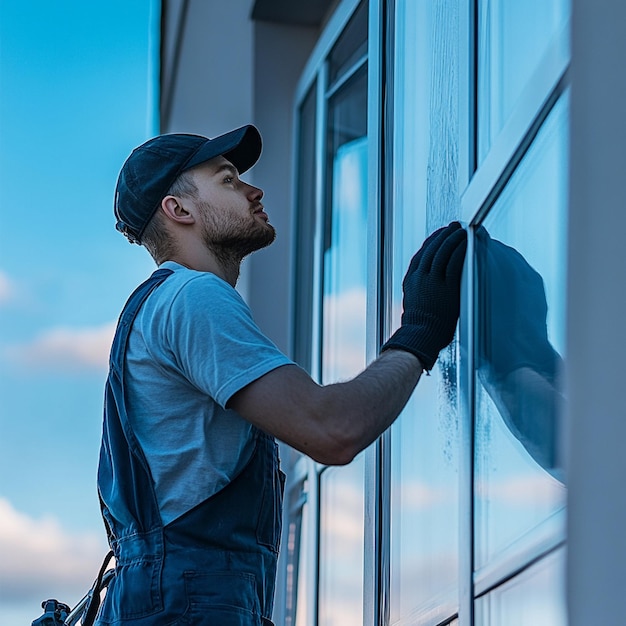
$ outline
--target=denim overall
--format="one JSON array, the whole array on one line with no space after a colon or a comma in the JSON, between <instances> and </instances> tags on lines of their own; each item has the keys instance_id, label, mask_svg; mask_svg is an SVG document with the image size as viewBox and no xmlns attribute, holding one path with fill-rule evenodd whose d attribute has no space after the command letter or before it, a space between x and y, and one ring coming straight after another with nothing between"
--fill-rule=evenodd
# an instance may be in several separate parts
<instances>
[{"instance_id":1,"label":"denim overall","mask_svg":"<svg viewBox=\"0 0 626 626\"><path fill-rule=\"evenodd\" d=\"M125 355L129 333L138 310L150 292L166 279L172 270L160 269L132 293L121 315L111 350L110 369L106 387L103 435L98 474L98 486L103 515L116 561L115 575L110 584L96 621L97 625L168 626L180 625L249 626L271 625L276 567L280 537L284 474L280 471L277 445L273 438L255 428L255 449L248 464L227 486L166 526L162 524L149 467L129 422L125 402L124 379Z\"/></svg>"}]
</instances>

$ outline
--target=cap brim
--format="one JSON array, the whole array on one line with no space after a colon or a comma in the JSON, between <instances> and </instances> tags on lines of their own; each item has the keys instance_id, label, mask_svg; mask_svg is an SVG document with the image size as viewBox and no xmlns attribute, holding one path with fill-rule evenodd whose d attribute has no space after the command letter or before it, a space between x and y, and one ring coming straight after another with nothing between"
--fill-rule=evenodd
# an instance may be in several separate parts
<instances>
[{"instance_id":1,"label":"cap brim","mask_svg":"<svg viewBox=\"0 0 626 626\"><path fill-rule=\"evenodd\" d=\"M183 171L201 164L218 156L222 156L231 162L237 169L240 174L251 168L259 159L262 149L262 141L259 131L253 125L248 125L212 139L208 139L194 154L185 165Z\"/></svg>"}]
</instances>

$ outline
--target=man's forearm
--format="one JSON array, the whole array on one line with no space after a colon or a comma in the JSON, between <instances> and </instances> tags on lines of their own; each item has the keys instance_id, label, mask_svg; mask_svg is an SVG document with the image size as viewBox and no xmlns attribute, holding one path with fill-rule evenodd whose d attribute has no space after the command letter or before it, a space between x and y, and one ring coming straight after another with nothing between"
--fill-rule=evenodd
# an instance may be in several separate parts
<instances>
[{"instance_id":1,"label":"man's forearm","mask_svg":"<svg viewBox=\"0 0 626 626\"><path fill-rule=\"evenodd\" d=\"M227 405L253 424L321 463L332 465L347 464L362 450L375 440L393 421L404 407L423 370L417 356L402 350L391 349L386 351L359 375L349 381L321 386L313 381L307 373L296 365L285 365L269 372L236 393Z\"/></svg>"},{"instance_id":2,"label":"man's forearm","mask_svg":"<svg viewBox=\"0 0 626 626\"><path fill-rule=\"evenodd\" d=\"M333 409L328 413L334 415L334 428L344 428L345 432L338 434L353 444L356 454L371 443L390 426L405 406L421 376L423 369L417 357L407 351L391 349L384 352L360 374L350 381L328 385L323 388L324 403Z\"/></svg>"}]
</instances>

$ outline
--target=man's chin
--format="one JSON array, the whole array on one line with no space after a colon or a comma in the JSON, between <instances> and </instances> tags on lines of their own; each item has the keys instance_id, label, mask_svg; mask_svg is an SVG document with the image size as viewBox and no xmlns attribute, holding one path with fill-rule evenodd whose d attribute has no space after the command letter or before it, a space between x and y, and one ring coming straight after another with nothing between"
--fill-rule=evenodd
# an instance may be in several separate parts
<instances>
[{"instance_id":1,"label":"man's chin","mask_svg":"<svg viewBox=\"0 0 626 626\"><path fill-rule=\"evenodd\" d=\"M255 229L249 229L245 235L241 233L216 239L208 237L205 238L206 245L210 249L220 258L237 258L242 259L254 252L262 249L272 244L276 237L276 231L272 225L264 222L256 225Z\"/></svg>"},{"instance_id":2,"label":"man's chin","mask_svg":"<svg viewBox=\"0 0 626 626\"><path fill-rule=\"evenodd\" d=\"M267 226L271 229L266 237L259 240L258 242L259 244L256 250L259 250L269 246L275 241L276 237L276 232L273 226L268 224Z\"/></svg>"},{"instance_id":3,"label":"man's chin","mask_svg":"<svg viewBox=\"0 0 626 626\"><path fill-rule=\"evenodd\" d=\"M266 223L261 230L256 231L254 235L249 238L246 243L247 250L245 252L245 256L269 246L275 241L276 236L276 232L272 224Z\"/></svg>"}]
</instances>

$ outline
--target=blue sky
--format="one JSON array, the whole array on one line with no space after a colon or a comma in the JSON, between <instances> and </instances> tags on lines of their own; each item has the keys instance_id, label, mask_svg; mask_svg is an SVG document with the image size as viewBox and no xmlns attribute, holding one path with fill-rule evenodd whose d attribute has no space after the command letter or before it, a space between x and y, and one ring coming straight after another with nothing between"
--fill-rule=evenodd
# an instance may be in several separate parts
<instances>
[{"instance_id":1,"label":"blue sky","mask_svg":"<svg viewBox=\"0 0 626 626\"><path fill-rule=\"evenodd\" d=\"M95 485L107 353L115 320L128 294L152 269L151 260L140 247L130 245L114 228L112 201L117 172L133 147L157 133L156 103L158 67L158 2L151 0L109 0L100 3L81 0L2 0L0 7L0 333L0 554L0 621L8 625L30 622L40 615L39 602L49 596L74 604L91 584L106 548Z\"/></svg>"}]
</instances>

